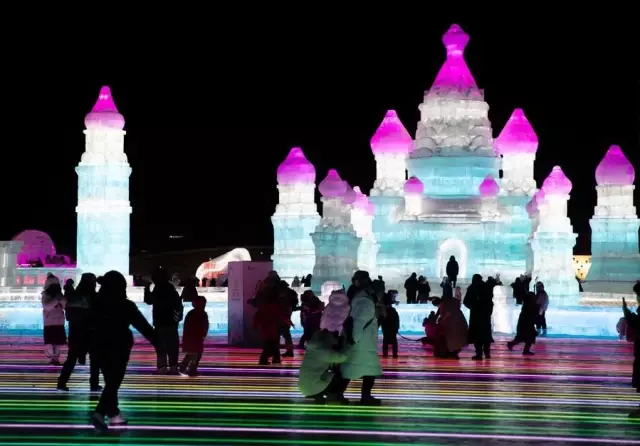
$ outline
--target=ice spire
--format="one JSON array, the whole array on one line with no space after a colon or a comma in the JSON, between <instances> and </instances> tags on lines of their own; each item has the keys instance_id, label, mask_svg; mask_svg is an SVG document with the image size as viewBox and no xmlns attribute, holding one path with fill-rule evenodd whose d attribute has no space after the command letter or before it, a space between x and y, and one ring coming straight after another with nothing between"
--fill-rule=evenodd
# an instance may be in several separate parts
<instances>
[{"instance_id":1,"label":"ice spire","mask_svg":"<svg viewBox=\"0 0 640 446\"><path fill-rule=\"evenodd\" d=\"M376 131L370 142L371 148L374 155L379 154L409 154L413 146L413 139L400 120L395 110L388 110L382 122Z\"/></svg>"},{"instance_id":2,"label":"ice spire","mask_svg":"<svg viewBox=\"0 0 640 446\"><path fill-rule=\"evenodd\" d=\"M495 141L495 146L498 152L503 155L518 154L535 154L538 147L538 138L533 128L521 108L516 108L513 112L505 126Z\"/></svg>"},{"instance_id":3,"label":"ice spire","mask_svg":"<svg viewBox=\"0 0 640 446\"><path fill-rule=\"evenodd\" d=\"M598 185L632 185L635 178L635 172L633 166L625 156L620 147L616 145L612 145L607 152L597 167L595 172L596 180Z\"/></svg>"},{"instance_id":4,"label":"ice spire","mask_svg":"<svg viewBox=\"0 0 640 446\"><path fill-rule=\"evenodd\" d=\"M453 24L445 34L442 39L447 52L447 58L440 70L432 86L432 89L455 89L464 90L477 89L477 85L464 59L464 50L469 41L469 37L458 24Z\"/></svg>"},{"instance_id":5,"label":"ice spire","mask_svg":"<svg viewBox=\"0 0 640 446\"><path fill-rule=\"evenodd\" d=\"M498 195L500 190L499 186L496 182L492 175L488 174L479 186L479 192L482 197L494 197Z\"/></svg>"},{"instance_id":6,"label":"ice spire","mask_svg":"<svg viewBox=\"0 0 640 446\"><path fill-rule=\"evenodd\" d=\"M90 113L85 116L85 125L87 128L94 127L102 127L123 130L125 123L124 117L119 113L112 96L110 87L104 85L100 90L98 98Z\"/></svg>"},{"instance_id":7,"label":"ice spire","mask_svg":"<svg viewBox=\"0 0 640 446\"><path fill-rule=\"evenodd\" d=\"M338 173L335 169L330 169L327 175L323 181L319 185L319 190L323 198L342 198L347 191L349 187L346 181L343 181L340 177Z\"/></svg>"},{"instance_id":8,"label":"ice spire","mask_svg":"<svg viewBox=\"0 0 640 446\"><path fill-rule=\"evenodd\" d=\"M277 170L277 178L278 184L302 184L315 183L316 175L315 168L306 158L301 148L299 147L293 147L290 151L287 157L279 166Z\"/></svg>"},{"instance_id":9,"label":"ice spire","mask_svg":"<svg viewBox=\"0 0 640 446\"><path fill-rule=\"evenodd\" d=\"M548 177L544 180L542 188L546 195L566 195L570 193L572 189L572 183L566 176L562 170L560 166L554 166L551 172Z\"/></svg>"}]
</instances>

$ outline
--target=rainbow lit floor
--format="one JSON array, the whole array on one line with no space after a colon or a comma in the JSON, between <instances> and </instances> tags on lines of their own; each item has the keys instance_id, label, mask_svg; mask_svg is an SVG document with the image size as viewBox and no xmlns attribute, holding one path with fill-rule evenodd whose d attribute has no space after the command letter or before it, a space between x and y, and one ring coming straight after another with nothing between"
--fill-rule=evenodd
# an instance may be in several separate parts
<instances>
[{"instance_id":1,"label":"rainbow lit floor","mask_svg":"<svg viewBox=\"0 0 640 446\"><path fill-rule=\"evenodd\" d=\"M125 429L112 429L104 435L97 434L86 422L88 412L94 407L97 396L89 395L86 367L80 367L70 382L71 392L64 395L53 390L59 369L43 365L41 337L0 337L0 445L99 445L116 444L128 446L157 445L320 445L338 446L518 444L640 444L640 420L627 419L627 414L640 403L640 397L630 389L631 344L613 341L543 339L535 347L536 357L524 359L519 352L507 352L503 342L496 343L492 360L477 363L470 360L471 351L464 352L460 361L434 360L417 344L403 341L400 360L384 359L385 376L375 385L374 394L385 401L380 408L317 406L300 397L296 388L299 357L288 361L279 367L257 366L257 351L210 347L204 358L201 378L159 377L152 375L154 360L150 347L142 342L136 347L121 394L121 408L132 424ZM347 396L356 402L359 382L349 387Z\"/></svg>"}]
</instances>

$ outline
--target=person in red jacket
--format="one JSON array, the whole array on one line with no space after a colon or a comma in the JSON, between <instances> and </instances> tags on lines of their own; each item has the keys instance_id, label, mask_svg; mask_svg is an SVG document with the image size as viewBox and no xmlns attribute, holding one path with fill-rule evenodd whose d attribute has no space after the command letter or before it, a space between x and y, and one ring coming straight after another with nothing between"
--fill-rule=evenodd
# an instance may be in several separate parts
<instances>
[{"instance_id":1,"label":"person in red jacket","mask_svg":"<svg viewBox=\"0 0 640 446\"><path fill-rule=\"evenodd\" d=\"M260 330L261 335L263 342L263 349L259 361L259 365L268 365L271 357L273 364L280 364L281 360L279 346L280 333L283 325L291 326L291 322L284 310L278 299L278 295L273 294L267 296L260 304L255 316L253 326Z\"/></svg>"},{"instance_id":2,"label":"person in red jacket","mask_svg":"<svg viewBox=\"0 0 640 446\"><path fill-rule=\"evenodd\" d=\"M183 334L183 351L185 355L179 369L180 375L194 377L198 375L197 369L204 350L204 341L208 333L209 327L208 315L205 309L207 301L204 296L198 296L192 300L193 309L187 315L185 319Z\"/></svg>"}]
</instances>

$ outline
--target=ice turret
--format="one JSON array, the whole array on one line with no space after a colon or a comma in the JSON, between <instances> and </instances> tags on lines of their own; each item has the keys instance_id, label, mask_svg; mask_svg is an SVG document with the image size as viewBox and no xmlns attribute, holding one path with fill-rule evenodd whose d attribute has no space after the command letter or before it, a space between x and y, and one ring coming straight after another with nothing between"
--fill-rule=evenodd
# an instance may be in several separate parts
<instances>
[{"instance_id":1,"label":"ice turret","mask_svg":"<svg viewBox=\"0 0 640 446\"><path fill-rule=\"evenodd\" d=\"M469 37L458 24L453 24L444 35L442 39L446 49L447 54L447 58L440 70L432 86L432 90L449 90L453 89L462 90L466 90L477 89L477 85L464 59L464 50L469 41Z\"/></svg>"},{"instance_id":2,"label":"ice turret","mask_svg":"<svg viewBox=\"0 0 640 446\"><path fill-rule=\"evenodd\" d=\"M406 159L413 146L413 140L399 118L395 110L389 110L370 141L371 149L376 159L377 173L372 195L401 195L402 185L406 177Z\"/></svg>"},{"instance_id":3,"label":"ice turret","mask_svg":"<svg viewBox=\"0 0 640 446\"><path fill-rule=\"evenodd\" d=\"M416 177L412 175L405 183L403 188L405 195L422 195L424 192L424 186L422 182Z\"/></svg>"},{"instance_id":4,"label":"ice turret","mask_svg":"<svg viewBox=\"0 0 640 446\"><path fill-rule=\"evenodd\" d=\"M422 209L424 188L423 184L417 177L413 176L406 181L403 188L405 197L405 212L407 216L413 216L414 218L422 214Z\"/></svg>"},{"instance_id":5,"label":"ice turret","mask_svg":"<svg viewBox=\"0 0 640 446\"><path fill-rule=\"evenodd\" d=\"M566 176L560 166L554 166L551 173L549 175L543 182L542 189L545 193L545 196L551 196L568 195L572 189L572 183Z\"/></svg>"},{"instance_id":6,"label":"ice turret","mask_svg":"<svg viewBox=\"0 0 640 446\"><path fill-rule=\"evenodd\" d=\"M638 231L640 224L634 204L634 187L635 170L618 145L612 145L596 169L597 190L597 205L594 210L594 217L589 221L592 230L591 243L591 265L587 278L590 284L597 282L619 282L619 288L626 290L631 289L633 283L640 275L640 261Z\"/></svg>"},{"instance_id":7,"label":"ice turret","mask_svg":"<svg viewBox=\"0 0 640 446\"><path fill-rule=\"evenodd\" d=\"M104 85L100 90L98 99L89 114L87 114L84 121L86 128L98 127L109 128L120 130L124 128L125 122L124 118L119 112L116 106L111 93L110 87Z\"/></svg>"},{"instance_id":8,"label":"ice turret","mask_svg":"<svg viewBox=\"0 0 640 446\"><path fill-rule=\"evenodd\" d=\"M279 166L277 170L277 180L279 185L306 184L315 183L316 175L315 168L306 158L301 148L299 147L293 147L290 151L287 157Z\"/></svg>"},{"instance_id":9,"label":"ice turret","mask_svg":"<svg viewBox=\"0 0 640 446\"><path fill-rule=\"evenodd\" d=\"M502 189L509 195L532 195L536 187L534 176L534 165L538 144L538 138L533 128L524 113L522 109L515 109L507 123L494 143L496 150L502 157L502 168L503 172Z\"/></svg>"},{"instance_id":10,"label":"ice turret","mask_svg":"<svg viewBox=\"0 0 640 446\"><path fill-rule=\"evenodd\" d=\"M351 221L357 235L362 240L358 249L358 269L369 271L374 271L376 267L377 254L379 246L376 241L372 228L373 222L373 206L366 195L362 193L359 187L356 186L345 194L344 199L345 203L350 202L351 206Z\"/></svg>"},{"instance_id":11,"label":"ice turret","mask_svg":"<svg viewBox=\"0 0 640 446\"><path fill-rule=\"evenodd\" d=\"M499 186L491 175L488 175L480 185L479 188L479 192L482 197L493 197L497 196L500 190Z\"/></svg>"},{"instance_id":12,"label":"ice turret","mask_svg":"<svg viewBox=\"0 0 640 446\"><path fill-rule=\"evenodd\" d=\"M334 169L330 169L327 175L323 181L319 185L319 190L323 198L331 199L336 198L340 198L347 192L348 184L340 178L338 172Z\"/></svg>"},{"instance_id":13,"label":"ice turret","mask_svg":"<svg viewBox=\"0 0 640 446\"><path fill-rule=\"evenodd\" d=\"M616 145L612 145L607 152L597 167L595 173L596 181L599 186L610 185L617 185L624 186L633 184L635 177L635 171L632 165L625 156L620 147Z\"/></svg>"}]
</instances>

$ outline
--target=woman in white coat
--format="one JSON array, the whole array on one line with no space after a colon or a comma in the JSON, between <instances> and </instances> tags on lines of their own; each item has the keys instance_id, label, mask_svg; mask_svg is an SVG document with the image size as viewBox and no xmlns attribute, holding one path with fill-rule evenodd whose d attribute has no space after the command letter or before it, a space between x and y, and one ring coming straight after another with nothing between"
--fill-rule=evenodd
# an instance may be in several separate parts
<instances>
[{"instance_id":1,"label":"woman in white coat","mask_svg":"<svg viewBox=\"0 0 640 446\"><path fill-rule=\"evenodd\" d=\"M376 316L376 306L377 294L384 294L384 286L378 281L372 284L368 271L357 271L352 278L352 285L347 293L351 301L351 310L347 325L346 334L353 344L347 352L347 360L340 366L343 377L350 380L362 378L361 405L380 405L381 401L370 395L375 382L375 378L382 375L382 370L378 353L378 326Z\"/></svg>"}]
</instances>

